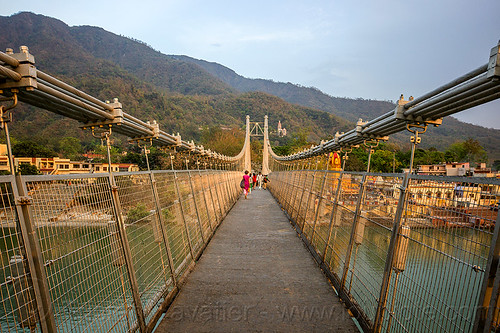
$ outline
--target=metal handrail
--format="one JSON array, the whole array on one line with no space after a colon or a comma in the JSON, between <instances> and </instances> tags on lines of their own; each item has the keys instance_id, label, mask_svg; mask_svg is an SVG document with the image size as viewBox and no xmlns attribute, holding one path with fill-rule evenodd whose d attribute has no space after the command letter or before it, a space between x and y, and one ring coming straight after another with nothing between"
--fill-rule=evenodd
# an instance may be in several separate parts
<instances>
[{"instance_id":1,"label":"metal handrail","mask_svg":"<svg viewBox=\"0 0 500 333\"><path fill-rule=\"evenodd\" d=\"M472 107L480 105L491 101L500 98L499 61L500 43L490 51L490 62L415 99L410 98L410 101L405 101L401 98L395 109L364 123L358 123L356 128L337 136L336 138L323 143L323 144L289 156L278 156L269 149L272 158L278 161L290 161L307 158L339 149L343 147L352 147L361 143L367 139L374 139L387 136L405 130L407 124L427 124ZM357 131L358 125L361 130Z\"/></svg>"},{"instance_id":2,"label":"metal handrail","mask_svg":"<svg viewBox=\"0 0 500 333\"><path fill-rule=\"evenodd\" d=\"M247 137L240 153L235 156L227 156L214 152L210 152L201 147L158 129L157 133L154 126L135 117L121 110L121 104L116 100L112 103L104 102L52 76L37 69L31 70L34 66L34 59L28 52L28 47L20 47L21 53L12 55L0 52L0 76L12 80L0 85L0 93L10 97L12 87L17 90L19 100L78 121L83 123L85 127L112 126L114 132L125 135L133 139L149 139L155 144L161 146L175 146L178 151L187 151L204 156L232 163L237 162L243 158L249 146ZM31 66L28 70L20 68L26 65ZM26 83L21 80L25 77L30 78ZM19 68L20 74L15 70ZM3 90L1 85L6 86Z\"/></svg>"}]
</instances>

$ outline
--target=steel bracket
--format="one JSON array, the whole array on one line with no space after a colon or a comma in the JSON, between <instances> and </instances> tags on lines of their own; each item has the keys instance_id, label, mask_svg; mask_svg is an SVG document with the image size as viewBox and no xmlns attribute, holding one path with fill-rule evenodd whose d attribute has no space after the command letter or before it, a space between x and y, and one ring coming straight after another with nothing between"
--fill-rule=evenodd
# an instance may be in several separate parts
<instances>
[{"instance_id":1,"label":"steel bracket","mask_svg":"<svg viewBox=\"0 0 500 333\"><path fill-rule=\"evenodd\" d=\"M17 89L13 89L13 93L12 97L0 98L0 102L3 102L12 101L12 104L8 106L0 105L0 123L2 128L4 128L4 124L10 122L12 122L12 114L11 110L16 107L18 103L17 94L18 90Z\"/></svg>"},{"instance_id":2,"label":"steel bracket","mask_svg":"<svg viewBox=\"0 0 500 333\"><path fill-rule=\"evenodd\" d=\"M410 96L408 101L404 100L403 94L401 94L400 98L397 103L397 105L394 111L394 115L395 119L406 122L408 124L417 126L418 125L432 125L436 127L440 126L442 123L442 118L433 119L431 118L424 118L420 116L415 117L412 115L405 116L404 113L406 110L404 107L404 105L414 100L413 96Z\"/></svg>"},{"instance_id":3,"label":"steel bracket","mask_svg":"<svg viewBox=\"0 0 500 333\"><path fill-rule=\"evenodd\" d=\"M32 197L28 196L21 196L16 199L16 205L23 206L31 205L33 202L33 201Z\"/></svg>"},{"instance_id":4,"label":"steel bracket","mask_svg":"<svg viewBox=\"0 0 500 333\"><path fill-rule=\"evenodd\" d=\"M147 124L152 126L153 128L153 135L151 136L135 137L128 140L129 143L132 143L137 142L139 145L140 141L148 142L146 141L149 141L151 146L152 144L152 140L158 138L160 134L159 125L156 121L155 122L154 120L152 125L148 120Z\"/></svg>"},{"instance_id":5,"label":"steel bracket","mask_svg":"<svg viewBox=\"0 0 500 333\"><path fill-rule=\"evenodd\" d=\"M487 77L490 78L500 78L500 42L499 40L499 44L492 48L490 52L490 57L487 70Z\"/></svg>"},{"instance_id":6,"label":"steel bracket","mask_svg":"<svg viewBox=\"0 0 500 333\"><path fill-rule=\"evenodd\" d=\"M356 125L356 134L357 136L365 139L365 141L388 141L389 137L390 136L378 136L374 134L372 134L362 133L364 126L368 123L361 120L363 119L359 119Z\"/></svg>"},{"instance_id":7,"label":"steel bracket","mask_svg":"<svg viewBox=\"0 0 500 333\"><path fill-rule=\"evenodd\" d=\"M113 107L111 114L113 117L113 119L107 119L103 121L95 122L88 122L79 127L85 130L91 128L95 128L112 127L113 124L119 126L123 124L123 115L122 104L118 100L118 98L114 98L113 103L106 101L106 103Z\"/></svg>"},{"instance_id":8,"label":"steel bracket","mask_svg":"<svg viewBox=\"0 0 500 333\"><path fill-rule=\"evenodd\" d=\"M29 50L27 46L20 46L19 48L20 52L18 53L13 53L13 49L7 49L7 54L21 63L27 63L34 64L35 60L34 56L29 53Z\"/></svg>"},{"instance_id":9,"label":"steel bracket","mask_svg":"<svg viewBox=\"0 0 500 333\"><path fill-rule=\"evenodd\" d=\"M17 89L22 88L29 91L33 90L38 87L37 86L37 82L36 78L28 77L22 77L20 81L15 81L9 80L5 82L0 81L0 89L3 90L8 90L13 88ZM17 68L24 66L25 65L21 65Z\"/></svg>"},{"instance_id":10,"label":"steel bracket","mask_svg":"<svg viewBox=\"0 0 500 333\"><path fill-rule=\"evenodd\" d=\"M408 101L404 100L404 96L405 95L401 94L394 111L394 115L395 119L405 121L406 121L410 118L404 115L404 111L405 111L404 105L408 103L413 100L413 99L412 95Z\"/></svg>"},{"instance_id":11,"label":"steel bracket","mask_svg":"<svg viewBox=\"0 0 500 333\"><path fill-rule=\"evenodd\" d=\"M34 90L37 86L37 71L34 65L35 61L34 56L29 53L28 47L24 46L20 46L20 53L13 53L13 49L7 49L7 53L10 57L14 58L19 61L19 65L16 67L5 65L9 69L17 73L21 76L21 79L18 81L7 79L4 81L0 79L0 90L8 90L14 88L23 88L29 91Z\"/></svg>"}]
</instances>

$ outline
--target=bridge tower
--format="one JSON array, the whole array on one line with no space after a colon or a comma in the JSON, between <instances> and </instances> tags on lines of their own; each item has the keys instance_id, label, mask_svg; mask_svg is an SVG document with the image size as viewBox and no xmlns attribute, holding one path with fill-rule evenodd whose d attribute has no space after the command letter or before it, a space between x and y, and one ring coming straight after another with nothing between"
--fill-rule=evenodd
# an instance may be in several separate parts
<instances>
[{"instance_id":1,"label":"bridge tower","mask_svg":"<svg viewBox=\"0 0 500 333\"><path fill-rule=\"evenodd\" d=\"M244 170L248 170L250 173L252 169L251 162L251 155L250 134L250 117L248 114L246 117L246 131L244 149L245 149L244 156Z\"/></svg>"},{"instance_id":2,"label":"bridge tower","mask_svg":"<svg viewBox=\"0 0 500 333\"><path fill-rule=\"evenodd\" d=\"M263 151L262 170L262 174L267 175L270 173L269 164L269 149L268 151L269 144L268 123L268 117L269 116L265 115L264 124L264 138Z\"/></svg>"}]
</instances>

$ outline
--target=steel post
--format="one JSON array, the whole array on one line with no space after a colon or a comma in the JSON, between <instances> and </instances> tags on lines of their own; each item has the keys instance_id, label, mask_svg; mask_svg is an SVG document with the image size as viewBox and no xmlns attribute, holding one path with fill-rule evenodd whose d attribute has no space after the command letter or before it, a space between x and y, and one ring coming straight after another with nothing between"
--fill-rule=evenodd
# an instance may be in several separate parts
<instances>
[{"instance_id":1,"label":"steel post","mask_svg":"<svg viewBox=\"0 0 500 333\"><path fill-rule=\"evenodd\" d=\"M351 230L350 238L348 246L344 265L342 278L341 283L342 288L345 289L345 284L350 265L350 261L356 233L356 230L361 212L361 210L364 194L365 188L366 174L363 174L358 195L358 200L356 206L355 214L353 218L353 224Z\"/></svg>"},{"instance_id":2,"label":"steel post","mask_svg":"<svg viewBox=\"0 0 500 333\"><path fill-rule=\"evenodd\" d=\"M397 209L395 215L389 246L385 263L384 273L381 286L380 295L378 300L377 309L374 322L374 332L381 332L388 294L394 258L395 247L400 236L400 226L405 214L405 209L408 197L408 190L410 175L405 173L400 191Z\"/></svg>"},{"instance_id":3,"label":"steel post","mask_svg":"<svg viewBox=\"0 0 500 333\"><path fill-rule=\"evenodd\" d=\"M295 177L295 173L290 170L292 166L286 166L285 170L282 171L279 176L278 181L282 185L277 189L278 196L280 199L284 208L289 214L291 217L291 212L293 208L291 205L291 193L293 193L293 189L294 185L291 177Z\"/></svg>"},{"instance_id":4,"label":"steel post","mask_svg":"<svg viewBox=\"0 0 500 333\"><path fill-rule=\"evenodd\" d=\"M165 223L160 203L158 191L156 185L156 181L154 177L154 173L150 170L149 174L155 205L157 217L157 220L159 224L168 261L169 265L169 268L174 286L177 286L177 279L175 275L175 268L171 251L171 249L165 228Z\"/></svg>"},{"instance_id":5,"label":"steel post","mask_svg":"<svg viewBox=\"0 0 500 333\"><path fill-rule=\"evenodd\" d=\"M328 170L325 170L325 175L324 173L323 181L321 187L320 194L318 200L317 208L316 209L315 216L313 224L313 228L310 241L311 243L312 244L313 244L317 221L321 207L321 203L322 203L324 189L326 181L327 173L328 175Z\"/></svg>"},{"instance_id":6,"label":"steel post","mask_svg":"<svg viewBox=\"0 0 500 333\"><path fill-rule=\"evenodd\" d=\"M172 170L174 174L174 183L181 213L183 222L185 228L187 240L188 240L188 244L192 260L194 261L195 257L192 244L186 219L185 218L184 208L183 207L181 195L178 183L178 179L176 170L174 169L173 160L174 156L170 155L171 163Z\"/></svg>"},{"instance_id":7,"label":"steel post","mask_svg":"<svg viewBox=\"0 0 500 333\"><path fill-rule=\"evenodd\" d=\"M207 180L209 188L211 201L214 212L215 222L216 227L219 223L220 219L222 219L222 216L219 220L219 217L217 213L217 209L213 192L213 184L212 184L210 175L212 172L212 170L210 170L210 173L206 168L206 162L205 165L205 171L207 175ZM215 227L212 228L215 230Z\"/></svg>"},{"instance_id":8,"label":"steel post","mask_svg":"<svg viewBox=\"0 0 500 333\"><path fill-rule=\"evenodd\" d=\"M289 180L289 186L287 187L287 191L283 199L286 205L289 216L292 216L295 208L295 203L297 199L297 195L296 192L301 178L306 175L303 170L301 171L293 165L288 165L289 170L284 172L283 178ZM298 163L295 164L298 166ZM305 165L303 162L303 166Z\"/></svg>"},{"instance_id":9,"label":"steel post","mask_svg":"<svg viewBox=\"0 0 500 333\"><path fill-rule=\"evenodd\" d=\"M341 190L342 178L344 173L342 171L339 175L337 187L335 194L334 199L331 216L330 219L329 228L327 237L325 249L322 255L322 261L324 262L325 260L328 247L329 242L330 243L333 226L338 224L336 220L339 203L338 203L340 196ZM335 237L334 240L335 242ZM332 249L333 251L333 246Z\"/></svg>"},{"instance_id":10,"label":"steel post","mask_svg":"<svg viewBox=\"0 0 500 333\"><path fill-rule=\"evenodd\" d=\"M202 239L202 241L205 245L205 241L206 242L204 233L201 219L199 213L198 206L196 198L196 195L192 181L192 177L191 172L188 167L188 159L186 159L186 169L188 173L189 182L193 199L196 214L198 222L198 226L199 226Z\"/></svg>"},{"instance_id":11,"label":"steel post","mask_svg":"<svg viewBox=\"0 0 500 333\"><path fill-rule=\"evenodd\" d=\"M226 171L224 169L224 164L220 163L221 177L221 191L224 203L224 215L226 215L228 210L230 198L229 197L229 193L227 175Z\"/></svg>"},{"instance_id":12,"label":"steel post","mask_svg":"<svg viewBox=\"0 0 500 333\"><path fill-rule=\"evenodd\" d=\"M218 171L217 167L217 163L215 163L215 168L216 173L214 175L216 180L214 185L217 198L218 205L219 207L219 211L221 219L219 222L220 223L224 217L225 215L223 210L220 192L219 186L220 188L220 174Z\"/></svg>"},{"instance_id":13,"label":"steel post","mask_svg":"<svg viewBox=\"0 0 500 333\"><path fill-rule=\"evenodd\" d=\"M24 248L23 259L27 260L30 275L31 279L30 283L33 288L37 309L38 317L42 332L57 332L56 325L50 292L41 250L39 240L32 219L32 214L29 207L31 204L31 198L26 195L27 191L20 175L13 178L12 189L13 194L16 204L16 210L18 221L17 225L22 237L22 244L21 249Z\"/></svg>"},{"instance_id":14,"label":"steel post","mask_svg":"<svg viewBox=\"0 0 500 333\"><path fill-rule=\"evenodd\" d=\"M214 231L210 222L211 218L210 217L209 209L205 194L206 187L204 186L203 177L201 173L199 165L200 165L200 163L198 159L196 163L197 164L197 168L199 176L201 186L202 186L203 195L203 199L205 204L205 208L207 213L207 220L211 235Z\"/></svg>"},{"instance_id":15,"label":"steel post","mask_svg":"<svg viewBox=\"0 0 500 333\"><path fill-rule=\"evenodd\" d=\"M111 192L112 205L114 214L117 224L117 229L122 247L130 285L139 327L141 332L146 332L146 326L143 308L138 287L138 284L134 269L132 256L126 233L125 226L121 212L122 212L118 193L118 189L113 176L110 172L108 179Z\"/></svg>"},{"instance_id":16,"label":"steel post","mask_svg":"<svg viewBox=\"0 0 500 333\"><path fill-rule=\"evenodd\" d=\"M296 172L293 170L291 165L283 165L283 169L280 173L276 181L276 187L274 187L274 191L275 191L280 201L283 208L291 218L293 208L291 204L291 194L295 190L294 185L294 180L292 179L296 177Z\"/></svg>"},{"instance_id":17,"label":"steel post","mask_svg":"<svg viewBox=\"0 0 500 333\"><path fill-rule=\"evenodd\" d=\"M500 242L499 238L500 228L500 214L497 214L493 236L490 243L490 247L487 265L481 286L479 299L475 319L473 332L479 332L488 333L494 330L498 331L498 327L500 314L500 299L499 295L500 285Z\"/></svg>"},{"instance_id":18,"label":"steel post","mask_svg":"<svg viewBox=\"0 0 500 333\"><path fill-rule=\"evenodd\" d=\"M295 219L296 224L298 225L298 220L300 213L300 209L305 190L305 187L309 173L309 172L304 171L304 169L305 163L303 166L302 173L304 173L304 181L302 186L302 190L300 198L299 203L297 206L297 213ZM299 224L299 227L302 231L302 227L301 229ZM310 164L309 162L309 166L310 168ZM295 207L295 203L294 201L294 205ZM293 218L293 215L292 216L291 214L292 218ZM300 184L299 187L300 189ZM293 211L292 213L293 214Z\"/></svg>"},{"instance_id":19,"label":"steel post","mask_svg":"<svg viewBox=\"0 0 500 333\"><path fill-rule=\"evenodd\" d=\"M313 194L313 190L317 176L317 169L315 169L312 175L311 187L307 187L307 192L305 201L304 205L305 211L303 217L302 227L303 231L307 224L308 227L309 226L308 219L308 214L310 207L311 200L310 199ZM305 234L306 238L307 240L307 234L306 236ZM316 166L317 168L317 163Z\"/></svg>"}]
</instances>

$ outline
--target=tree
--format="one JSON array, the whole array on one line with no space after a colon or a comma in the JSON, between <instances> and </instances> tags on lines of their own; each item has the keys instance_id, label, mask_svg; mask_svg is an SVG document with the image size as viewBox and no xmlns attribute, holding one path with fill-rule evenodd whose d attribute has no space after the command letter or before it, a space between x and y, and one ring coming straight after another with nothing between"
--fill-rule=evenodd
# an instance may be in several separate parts
<instances>
[{"instance_id":1,"label":"tree","mask_svg":"<svg viewBox=\"0 0 500 333\"><path fill-rule=\"evenodd\" d=\"M349 154L345 166L345 171L366 171L366 163L362 161L360 157L359 156L354 154Z\"/></svg>"},{"instance_id":2,"label":"tree","mask_svg":"<svg viewBox=\"0 0 500 333\"><path fill-rule=\"evenodd\" d=\"M17 157L54 157L58 155L52 150L33 141L23 141L13 145L12 150L13 155Z\"/></svg>"},{"instance_id":3,"label":"tree","mask_svg":"<svg viewBox=\"0 0 500 333\"><path fill-rule=\"evenodd\" d=\"M74 137L65 137L60 140L59 145L59 150L62 154L64 158L68 158L72 160L78 160L82 153L82 147L81 143L79 139Z\"/></svg>"},{"instance_id":4,"label":"tree","mask_svg":"<svg viewBox=\"0 0 500 333\"><path fill-rule=\"evenodd\" d=\"M252 163L261 164L262 164L262 159L263 145L261 141L257 140L252 140L251 143L251 159Z\"/></svg>"},{"instance_id":5,"label":"tree","mask_svg":"<svg viewBox=\"0 0 500 333\"><path fill-rule=\"evenodd\" d=\"M371 166L370 168L372 172L383 172L388 173L393 172L393 167L398 170L401 164L401 163L395 159L395 153L390 151L384 150L377 150L372 154L371 159Z\"/></svg>"},{"instance_id":6,"label":"tree","mask_svg":"<svg viewBox=\"0 0 500 333\"><path fill-rule=\"evenodd\" d=\"M241 150L243 146L245 138L245 133L241 130L234 128L228 130L224 130L219 127L212 127L203 129L201 138L201 142L204 146L205 149L210 149L213 151L230 156L236 156Z\"/></svg>"},{"instance_id":7,"label":"tree","mask_svg":"<svg viewBox=\"0 0 500 333\"><path fill-rule=\"evenodd\" d=\"M474 164L487 161L487 156L486 152L476 139L469 138L465 141L457 142L451 145L446 151L444 156L447 162L469 162L472 164Z\"/></svg>"},{"instance_id":8,"label":"tree","mask_svg":"<svg viewBox=\"0 0 500 333\"><path fill-rule=\"evenodd\" d=\"M96 143L93 147L94 154L95 153L104 156L104 158L94 158L93 161L94 162L108 163L107 154L107 149L105 141L103 145L99 144ZM110 148L110 152L111 158L112 163L115 163L121 159L121 149L115 146L111 146Z\"/></svg>"},{"instance_id":9,"label":"tree","mask_svg":"<svg viewBox=\"0 0 500 333\"><path fill-rule=\"evenodd\" d=\"M38 169L35 165L28 164L26 163L21 163L16 169L16 174L27 175L37 175L41 174Z\"/></svg>"}]
</instances>

